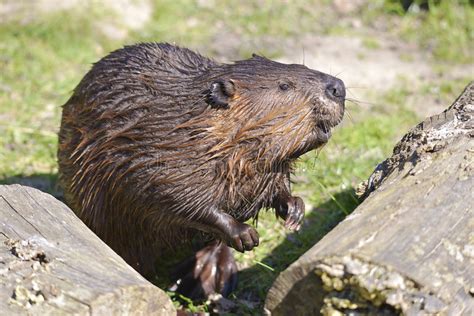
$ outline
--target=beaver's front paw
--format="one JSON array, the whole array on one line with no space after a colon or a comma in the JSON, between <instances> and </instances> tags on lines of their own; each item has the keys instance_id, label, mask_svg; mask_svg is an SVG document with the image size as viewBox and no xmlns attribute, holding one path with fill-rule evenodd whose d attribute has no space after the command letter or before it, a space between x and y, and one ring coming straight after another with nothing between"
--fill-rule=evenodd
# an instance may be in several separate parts
<instances>
[{"instance_id":1,"label":"beaver's front paw","mask_svg":"<svg viewBox=\"0 0 474 316\"><path fill-rule=\"evenodd\" d=\"M290 196L281 200L275 205L276 215L281 218L285 220L285 228L292 230L298 231L300 229L304 216L305 206L303 200L299 197Z\"/></svg>"},{"instance_id":2,"label":"beaver's front paw","mask_svg":"<svg viewBox=\"0 0 474 316\"><path fill-rule=\"evenodd\" d=\"M229 232L227 238L227 243L232 247L238 251L243 252L247 250L251 250L259 244L259 236L256 230L252 227L246 224L243 224L238 222L234 222L232 226L233 227L229 227Z\"/></svg>"},{"instance_id":3,"label":"beaver's front paw","mask_svg":"<svg viewBox=\"0 0 474 316\"><path fill-rule=\"evenodd\" d=\"M217 217L211 227L214 229L209 231L215 233L216 237L226 242L230 246L238 251L243 252L246 250L250 250L259 245L259 237L257 231L252 227L246 224L241 223L236 220L230 215L223 212L217 212L213 214Z\"/></svg>"}]
</instances>

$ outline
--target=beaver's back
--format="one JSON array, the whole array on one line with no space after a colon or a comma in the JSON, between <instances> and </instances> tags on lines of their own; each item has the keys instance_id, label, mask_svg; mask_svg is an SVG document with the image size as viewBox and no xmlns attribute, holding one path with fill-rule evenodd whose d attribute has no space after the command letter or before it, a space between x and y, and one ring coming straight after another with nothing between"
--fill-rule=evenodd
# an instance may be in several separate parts
<instances>
[{"instance_id":1,"label":"beaver's back","mask_svg":"<svg viewBox=\"0 0 474 316\"><path fill-rule=\"evenodd\" d=\"M218 64L187 49L164 44L153 43L130 46L113 52L95 64L74 91L73 95L64 106L59 138L58 156L60 181L65 193L65 199L74 211L101 237L107 240L121 237L110 235L108 227L132 226L134 208L130 205L135 198L139 200L136 212L145 212L147 200L145 186L150 175L149 170L161 163L156 159L165 152L178 151L182 136L174 137L170 133L174 128L205 110L205 104L197 102L203 98L204 83L199 82L199 77ZM136 191L145 193L141 200ZM143 221L143 216L135 216ZM149 203L157 203L156 199ZM160 203L166 203L163 199Z\"/></svg>"},{"instance_id":2,"label":"beaver's back","mask_svg":"<svg viewBox=\"0 0 474 316\"><path fill-rule=\"evenodd\" d=\"M114 140L116 144L137 141L138 134L131 135L126 133L132 126L136 133L140 133L140 121L145 126L147 119L153 118L153 130L142 128L145 134L154 136L154 143L168 140L167 132L203 110L200 103L196 101L202 98L203 85L196 80L211 67L216 66L214 62L187 49L159 43L129 46L113 52L95 64L76 88L73 95L63 107L63 113L59 138L59 164L61 179L67 192L73 178L79 171L80 159L100 143L105 144Z\"/></svg>"}]
</instances>

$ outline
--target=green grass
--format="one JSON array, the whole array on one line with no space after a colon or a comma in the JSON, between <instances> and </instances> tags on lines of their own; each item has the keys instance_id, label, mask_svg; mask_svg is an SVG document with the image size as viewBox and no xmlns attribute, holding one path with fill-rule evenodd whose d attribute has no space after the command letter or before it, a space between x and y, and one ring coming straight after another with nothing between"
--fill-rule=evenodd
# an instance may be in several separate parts
<instances>
[{"instance_id":1,"label":"green grass","mask_svg":"<svg viewBox=\"0 0 474 316\"><path fill-rule=\"evenodd\" d=\"M430 1L430 9L428 13L421 13L422 23L417 24L415 21L419 18L420 13L409 13L403 21L401 28L402 35L409 40L419 41L422 47L433 52L435 58L442 60L453 62L472 63L474 59L474 7L467 1L440 1L437 5L434 1Z\"/></svg>"},{"instance_id":2,"label":"green grass","mask_svg":"<svg viewBox=\"0 0 474 316\"><path fill-rule=\"evenodd\" d=\"M374 2L371 8L363 13L363 17L367 23L371 23L375 21L383 19L388 26L391 33L416 44L427 52L429 57L431 54L436 60L454 63L464 63L466 64L474 62L474 22L474 6L471 1L467 0L441 1L430 0L426 1L429 6L429 11L418 9L417 4L421 1L414 1L415 3L408 12L404 11L400 2L396 0L379 0Z\"/></svg>"},{"instance_id":3,"label":"green grass","mask_svg":"<svg viewBox=\"0 0 474 316\"><path fill-rule=\"evenodd\" d=\"M77 14L62 13L49 16L43 20L38 20L25 25L18 25L18 23L0 24L0 62L2 73L0 80L0 122L0 149L0 179L17 174L28 175L46 172L56 172L56 159L57 133L60 114L60 106L66 101L74 87L93 62L111 48L106 40L95 31L90 22L98 14L92 14L86 19L83 15Z\"/></svg>"},{"instance_id":4,"label":"green grass","mask_svg":"<svg viewBox=\"0 0 474 316\"><path fill-rule=\"evenodd\" d=\"M55 192L57 138L61 109L74 88L93 63L110 51L126 44L141 41L167 41L193 47L205 47L212 55L214 42L222 34L234 33L241 42L268 37L292 37L321 30L344 33L340 26L329 28L332 16L309 5L310 1L295 1L290 7L283 2L260 1L257 5L252 2L244 2L239 6L233 6L230 1L217 2L211 7L189 0L166 0L155 3L152 20L140 31L129 31L129 36L121 40L111 40L97 30L95 20L111 19L110 13L102 8L90 8L41 16L26 24L16 21L0 24L0 183L20 182L38 187L49 192ZM308 249L358 205L354 190L358 183L366 179L378 163L387 157L404 132L419 121L411 109L410 98L416 95L436 95L446 107L461 91L466 82L464 78L435 86L429 82L420 87L412 87L401 79L399 87L373 96L378 104L372 106L347 104L348 113L341 127L337 129L328 145L318 152L312 152L301 158L296 168L295 193L304 197L308 210L305 224L299 233L287 232L271 212L262 211L258 224L262 244L253 251L236 256L242 269L238 291L231 296L241 313L249 314L253 311L245 306L245 301L256 302L258 315L269 287L279 273ZM398 28L392 31L431 50L436 59L462 63L472 61L472 53L469 49L473 34L472 23L473 8L460 1L449 6L443 1L428 13L405 13L392 1L377 1L378 6L360 15L369 22L381 17L396 20ZM190 311L207 311L209 307L172 295L177 305L182 304ZM262 45L261 52L272 58L283 52L282 47ZM364 46L376 50L379 46L376 37L365 37ZM251 54L243 45L238 54L243 58ZM441 73L450 69L441 65L437 71Z\"/></svg>"}]
</instances>

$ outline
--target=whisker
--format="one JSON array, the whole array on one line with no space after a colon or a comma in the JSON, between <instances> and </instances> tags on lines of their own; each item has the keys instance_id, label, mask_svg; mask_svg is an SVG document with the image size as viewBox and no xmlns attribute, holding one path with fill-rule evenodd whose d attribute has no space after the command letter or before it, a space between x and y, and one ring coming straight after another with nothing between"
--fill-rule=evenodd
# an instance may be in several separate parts
<instances>
[{"instance_id":1,"label":"whisker","mask_svg":"<svg viewBox=\"0 0 474 316\"><path fill-rule=\"evenodd\" d=\"M354 124L355 124L352 116L348 110L346 108L345 114L346 112L347 116L353 125Z\"/></svg>"},{"instance_id":2,"label":"whisker","mask_svg":"<svg viewBox=\"0 0 474 316\"><path fill-rule=\"evenodd\" d=\"M351 86L347 87L346 85L346 88L351 89L370 89L370 87L355 86Z\"/></svg>"},{"instance_id":3,"label":"whisker","mask_svg":"<svg viewBox=\"0 0 474 316\"><path fill-rule=\"evenodd\" d=\"M319 157L322 151L322 146L316 149L316 154L314 158L315 159L319 159Z\"/></svg>"},{"instance_id":4,"label":"whisker","mask_svg":"<svg viewBox=\"0 0 474 316\"><path fill-rule=\"evenodd\" d=\"M324 145L314 150L315 155L312 155L311 160L311 166L312 170L314 170L317 162L317 160L319 160L320 153L322 152L322 147L324 147Z\"/></svg>"},{"instance_id":5,"label":"whisker","mask_svg":"<svg viewBox=\"0 0 474 316\"><path fill-rule=\"evenodd\" d=\"M360 106L359 102L350 98L346 98L345 101L350 102L348 103L356 105L358 107Z\"/></svg>"},{"instance_id":6,"label":"whisker","mask_svg":"<svg viewBox=\"0 0 474 316\"><path fill-rule=\"evenodd\" d=\"M335 75L333 76L337 78L339 78L337 77L345 71L343 70L341 71Z\"/></svg>"},{"instance_id":7,"label":"whisker","mask_svg":"<svg viewBox=\"0 0 474 316\"><path fill-rule=\"evenodd\" d=\"M346 90L349 94L350 93L354 98L355 96L350 89L351 88L347 88L346 86Z\"/></svg>"},{"instance_id":8,"label":"whisker","mask_svg":"<svg viewBox=\"0 0 474 316\"><path fill-rule=\"evenodd\" d=\"M375 106L380 106L383 104L377 103L373 103L371 102L358 100L350 98L346 98L345 100L353 103L357 105L361 104L365 104Z\"/></svg>"},{"instance_id":9,"label":"whisker","mask_svg":"<svg viewBox=\"0 0 474 316\"><path fill-rule=\"evenodd\" d=\"M321 148L318 148L316 151L316 155L314 156L312 166L311 165L312 170L314 170L316 166L317 161L319 158L319 156L321 152Z\"/></svg>"},{"instance_id":10,"label":"whisker","mask_svg":"<svg viewBox=\"0 0 474 316\"><path fill-rule=\"evenodd\" d=\"M329 131L330 129L330 128L327 123L328 122L323 122L323 125L326 131Z\"/></svg>"}]
</instances>

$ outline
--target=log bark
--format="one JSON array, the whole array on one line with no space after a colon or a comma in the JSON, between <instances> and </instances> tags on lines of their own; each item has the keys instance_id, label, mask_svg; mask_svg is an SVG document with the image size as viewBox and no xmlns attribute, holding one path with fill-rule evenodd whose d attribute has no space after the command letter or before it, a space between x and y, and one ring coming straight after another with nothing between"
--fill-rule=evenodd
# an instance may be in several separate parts
<instances>
[{"instance_id":1,"label":"log bark","mask_svg":"<svg viewBox=\"0 0 474 316\"><path fill-rule=\"evenodd\" d=\"M421 123L404 136L394 149L393 156L381 163L370 177L362 186L360 192L365 199L357 209L319 242L279 275L269 292L266 301L266 312L273 315L340 315L344 314L363 315L474 315L474 83L471 83L453 105L439 115L432 117Z\"/></svg>"},{"instance_id":2,"label":"log bark","mask_svg":"<svg viewBox=\"0 0 474 316\"><path fill-rule=\"evenodd\" d=\"M18 185L0 186L0 315L31 314L35 315L64 314L87 315L175 315L176 311L167 295L161 290L150 283L129 266L78 219L68 207L51 196L35 189Z\"/></svg>"}]
</instances>

